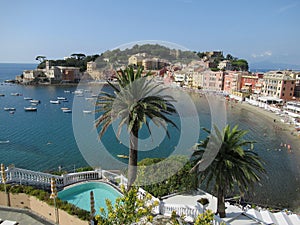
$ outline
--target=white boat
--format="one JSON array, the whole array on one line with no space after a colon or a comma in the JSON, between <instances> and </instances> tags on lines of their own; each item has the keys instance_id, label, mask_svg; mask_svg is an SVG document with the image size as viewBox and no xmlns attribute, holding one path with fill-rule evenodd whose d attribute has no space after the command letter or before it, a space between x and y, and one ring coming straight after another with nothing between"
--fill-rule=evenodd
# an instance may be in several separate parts
<instances>
[{"instance_id":1,"label":"white boat","mask_svg":"<svg viewBox=\"0 0 300 225\"><path fill-rule=\"evenodd\" d=\"M15 111L16 109L12 107L4 107L4 110L7 111Z\"/></svg>"},{"instance_id":2,"label":"white boat","mask_svg":"<svg viewBox=\"0 0 300 225\"><path fill-rule=\"evenodd\" d=\"M64 113L71 113L73 111L70 109L66 109L62 110Z\"/></svg>"},{"instance_id":3,"label":"white boat","mask_svg":"<svg viewBox=\"0 0 300 225\"><path fill-rule=\"evenodd\" d=\"M129 158L129 156L120 154L121 155L117 155L117 157L127 159Z\"/></svg>"},{"instance_id":4,"label":"white boat","mask_svg":"<svg viewBox=\"0 0 300 225\"><path fill-rule=\"evenodd\" d=\"M90 101L92 101L96 99L91 97L90 97L86 97L85 100Z\"/></svg>"},{"instance_id":5,"label":"white boat","mask_svg":"<svg viewBox=\"0 0 300 225\"><path fill-rule=\"evenodd\" d=\"M64 107L62 107L61 110L68 110L70 108Z\"/></svg>"},{"instance_id":6,"label":"white boat","mask_svg":"<svg viewBox=\"0 0 300 225\"><path fill-rule=\"evenodd\" d=\"M70 91L68 90L64 90L64 93L70 93Z\"/></svg>"},{"instance_id":7,"label":"white boat","mask_svg":"<svg viewBox=\"0 0 300 225\"><path fill-rule=\"evenodd\" d=\"M11 96L21 96L23 94L19 93L11 93Z\"/></svg>"},{"instance_id":8,"label":"white boat","mask_svg":"<svg viewBox=\"0 0 300 225\"><path fill-rule=\"evenodd\" d=\"M60 104L60 101L58 100L50 100L50 103L53 104Z\"/></svg>"},{"instance_id":9,"label":"white boat","mask_svg":"<svg viewBox=\"0 0 300 225\"><path fill-rule=\"evenodd\" d=\"M90 110L83 110L83 113L87 114L91 114L93 112Z\"/></svg>"},{"instance_id":10,"label":"white boat","mask_svg":"<svg viewBox=\"0 0 300 225\"><path fill-rule=\"evenodd\" d=\"M0 94L0 97L4 97L6 95L4 94Z\"/></svg>"},{"instance_id":11,"label":"white boat","mask_svg":"<svg viewBox=\"0 0 300 225\"><path fill-rule=\"evenodd\" d=\"M28 106L30 107L24 107L24 110L27 111L37 111L37 109L38 108L34 107Z\"/></svg>"},{"instance_id":12,"label":"white boat","mask_svg":"<svg viewBox=\"0 0 300 225\"><path fill-rule=\"evenodd\" d=\"M24 97L24 100L32 100L32 98L30 97Z\"/></svg>"},{"instance_id":13,"label":"white boat","mask_svg":"<svg viewBox=\"0 0 300 225\"><path fill-rule=\"evenodd\" d=\"M30 100L30 103L34 103L39 104L40 102L40 100Z\"/></svg>"},{"instance_id":14,"label":"white boat","mask_svg":"<svg viewBox=\"0 0 300 225\"><path fill-rule=\"evenodd\" d=\"M67 98L63 97L57 97L57 100L67 100Z\"/></svg>"}]
</instances>

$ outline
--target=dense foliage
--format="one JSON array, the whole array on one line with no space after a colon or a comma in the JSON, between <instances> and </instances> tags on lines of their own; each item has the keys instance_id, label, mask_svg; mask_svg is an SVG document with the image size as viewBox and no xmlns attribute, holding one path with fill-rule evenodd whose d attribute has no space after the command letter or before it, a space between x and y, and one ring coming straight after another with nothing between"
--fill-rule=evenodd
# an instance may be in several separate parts
<instances>
[{"instance_id":1,"label":"dense foliage","mask_svg":"<svg viewBox=\"0 0 300 225\"><path fill-rule=\"evenodd\" d=\"M138 196L138 187L133 187L128 191L126 191L124 186L122 186L121 189L123 193L123 196L116 199L116 203L113 205L111 201L107 198L106 201L107 210L106 212L102 206L100 210L101 215L96 215L96 220L99 225L121 225L130 224L134 222L137 222L141 220L148 221L152 221L153 217L151 213L154 207L158 206L158 202L151 202L152 195L148 194L144 196Z\"/></svg>"},{"instance_id":2,"label":"dense foliage","mask_svg":"<svg viewBox=\"0 0 300 225\"><path fill-rule=\"evenodd\" d=\"M152 158L148 158L140 161L138 164L139 165L138 176L136 184L142 183L143 184L146 180L149 185L142 186L142 188L157 197L162 197L173 193L187 191L191 190L195 190L197 186L197 181L195 173L191 173L190 171L193 166L188 160L187 157L183 156L176 155L165 159ZM168 178L161 182L157 182L157 178L163 176ZM178 168L182 168L179 171Z\"/></svg>"},{"instance_id":3,"label":"dense foliage","mask_svg":"<svg viewBox=\"0 0 300 225\"><path fill-rule=\"evenodd\" d=\"M47 203L49 205L53 205L54 204L53 199L50 199L50 193L40 189L37 189L31 186L15 185L6 185L7 189L8 192L13 194L24 193L28 195L33 196L42 201ZM67 202L68 201L63 201L58 198L56 200L56 206L60 209L65 211L71 215L74 215L83 220L89 220L90 213L87 211L79 208L74 205ZM0 183L0 191L4 191L4 185Z\"/></svg>"},{"instance_id":4,"label":"dense foliage","mask_svg":"<svg viewBox=\"0 0 300 225\"><path fill-rule=\"evenodd\" d=\"M109 59L110 62L124 64L128 65L128 58L133 55L140 53L146 53L148 59L149 58L156 57L170 61L172 63L178 62L179 61L187 63L191 61L192 59L196 59L197 58L195 53L191 51L186 51L168 48L168 47L157 44L151 44L137 45L137 44L129 48L127 48L123 50L117 49L111 51L107 51L102 54L101 57Z\"/></svg>"},{"instance_id":5,"label":"dense foliage","mask_svg":"<svg viewBox=\"0 0 300 225\"><path fill-rule=\"evenodd\" d=\"M212 58L209 57L208 52L198 52L197 54L199 58L204 59L208 61L210 61L210 69L213 71L217 71L219 70L217 67L220 62L224 60L228 60L231 64L232 68L232 70L237 71L247 71L249 70L249 66L247 60L243 59L239 59L235 57L234 58L231 54L227 54L225 58L223 54L223 53L219 56Z\"/></svg>"},{"instance_id":6,"label":"dense foliage","mask_svg":"<svg viewBox=\"0 0 300 225\"><path fill-rule=\"evenodd\" d=\"M75 67L79 67L81 72L86 71L87 67L87 62L92 61L94 61L100 56L96 54L97 55L86 56L83 54L72 54L72 57L65 59L53 60L49 60L50 66L58 66ZM38 66L39 69L44 69L46 66L46 62L45 57L44 59ZM39 56L38 55L37 60L41 58L41 56Z\"/></svg>"}]
</instances>

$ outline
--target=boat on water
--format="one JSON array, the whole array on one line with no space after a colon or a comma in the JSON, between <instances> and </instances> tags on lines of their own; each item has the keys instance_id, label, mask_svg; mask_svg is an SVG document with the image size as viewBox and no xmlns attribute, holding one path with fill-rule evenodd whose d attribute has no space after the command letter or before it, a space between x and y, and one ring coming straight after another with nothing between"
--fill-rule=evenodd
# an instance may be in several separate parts
<instances>
[{"instance_id":1,"label":"boat on water","mask_svg":"<svg viewBox=\"0 0 300 225\"><path fill-rule=\"evenodd\" d=\"M34 103L39 104L40 102L40 100L30 100L30 103Z\"/></svg>"},{"instance_id":2,"label":"boat on water","mask_svg":"<svg viewBox=\"0 0 300 225\"><path fill-rule=\"evenodd\" d=\"M60 101L58 100L50 100L50 103L53 104L60 104Z\"/></svg>"},{"instance_id":3,"label":"boat on water","mask_svg":"<svg viewBox=\"0 0 300 225\"><path fill-rule=\"evenodd\" d=\"M0 141L0 144L3 144L11 142L8 140L4 140L6 141Z\"/></svg>"},{"instance_id":4,"label":"boat on water","mask_svg":"<svg viewBox=\"0 0 300 225\"><path fill-rule=\"evenodd\" d=\"M0 94L0 97L4 97L6 95L4 94Z\"/></svg>"},{"instance_id":5,"label":"boat on water","mask_svg":"<svg viewBox=\"0 0 300 225\"><path fill-rule=\"evenodd\" d=\"M63 97L57 97L57 100L67 100L67 98Z\"/></svg>"},{"instance_id":6,"label":"boat on water","mask_svg":"<svg viewBox=\"0 0 300 225\"><path fill-rule=\"evenodd\" d=\"M70 93L70 91L68 90L64 90L64 93Z\"/></svg>"},{"instance_id":7,"label":"boat on water","mask_svg":"<svg viewBox=\"0 0 300 225\"><path fill-rule=\"evenodd\" d=\"M37 111L37 108L35 107L28 106L30 107L24 107L24 110L29 112L30 111Z\"/></svg>"},{"instance_id":8,"label":"boat on water","mask_svg":"<svg viewBox=\"0 0 300 225\"><path fill-rule=\"evenodd\" d=\"M117 157L127 159L129 158L129 156L121 154L119 155L117 155Z\"/></svg>"},{"instance_id":9,"label":"boat on water","mask_svg":"<svg viewBox=\"0 0 300 225\"><path fill-rule=\"evenodd\" d=\"M11 93L11 96L22 96L22 94L20 93Z\"/></svg>"},{"instance_id":10,"label":"boat on water","mask_svg":"<svg viewBox=\"0 0 300 225\"><path fill-rule=\"evenodd\" d=\"M93 112L90 110L83 110L83 113L87 114L91 114Z\"/></svg>"},{"instance_id":11,"label":"boat on water","mask_svg":"<svg viewBox=\"0 0 300 225\"><path fill-rule=\"evenodd\" d=\"M15 111L16 109L12 107L4 107L4 111Z\"/></svg>"},{"instance_id":12,"label":"boat on water","mask_svg":"<svg viewBox=\"0 0 300 225\"><path fill-rule=\"evenodd\" d=\"M64 113L71 113L73 111L70 109L66 109L62 110Z\"/></svg>"},{"instance_id":13,"label":"boat on water","mask_svg":"<svg viewBox=\"0 0 300 225\"><path fill-rule=\"evenodd\" d=\"M62 107L61 110L68 110L70 108L66 107Z\"/></svg>"},{"instance_id":14,"label":"boat on water","mask_svg":"<svg viewBox=\"0 0 300 225\"><path fill-rule=\"evenodd\" d=\"M24 100L32 100L32 98L30 97L24 97Z\"/></svg>"}]
</instances>

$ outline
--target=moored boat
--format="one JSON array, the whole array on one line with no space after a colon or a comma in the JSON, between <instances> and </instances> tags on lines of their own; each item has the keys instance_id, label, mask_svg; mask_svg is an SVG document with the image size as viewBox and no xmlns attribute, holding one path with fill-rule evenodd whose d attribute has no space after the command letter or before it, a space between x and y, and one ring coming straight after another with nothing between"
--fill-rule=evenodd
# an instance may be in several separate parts
<instances>
[{"instance_id":1,"label":"moored boat","mask_svg":"<svg viewBox=\"0 0 300 225\"><path fill-rule=\"evenodd\" d=\"M30 100L30 103L34 103L39 104L40 102L40 100Z\"/></svg>"},{"instance_id":2,"label":"moored boat","mask_svg":"<svg viewBox=\"0 0 300 225\"><path fill-rule=\"evenodd\" d=\"M0 94L0 97L4 97L6 95L4 94Z\"/></svg>"},{"instance_id":3,"label":"moored boat","mask_svg":"<svg viewBox=\"0 0 300 225\"><path fill-rule=\"evenodd\" d=\"M38 108L34 107L28 106L30 107L24 107L24 110L27 111L37 111L37 109Z\"/></svg>"},{"instance_id":4,"label":"moored boat","mask_svg":"<svg viewBox=\"0 0 300 225\"><path fill-rule=\"evenodd\" d=\"M63 97L57 97L57 100L67 100L67 98Z\"/></svg>"},{"instance_id":5,"label":"moored boat","mask_svg":"<svg viewBox=\"0 0 300 225\"><path fill-rule=\"evenodd\" d=\"M11 93L11 96L22 96L22 94L20 93Z\"/></svg>"},{"instance_id":6,"label":"moored boat","mask_svg":"<svg viewBox=\"0 0 300 225\"><path fill-rule=\"evenodd\" d=\"M60 101L58 100L50 100L50 103L53 104L60 104Z\"/></svg>"},{"instance_id":7,"label":"moored boat","mask_svg":"<svg viewBox=\"0 0 300 225\"><path fill-rule=\"evenodd\" d=\"M24 100L32 100L32 98L30 97L24 97Z\"/></svg>"},{"instance_id":8,"label":"moored boat","mask_svg":"<svg viewBox=\"0 0 300 225\"><path fill-rule=\"evenodd\" d=\"M66 109L62 110L64 113L71 113L73 111L70 109Z\"/></svg>"},{"instance_id":9,"label":"moored boat","mask_svg":"<svg viewBox=\"0 0 300 225\"><path fill-rule=\"evenodd\" d=\"M4 110L7 111L15 111L16 109L12 107L4 107Z\"/></svg>"},{"instance_id":10,"label":"moored boat","mask_svg":"<svg viewBox=\"0 0 300 225\"><path fill-rule=\"evenodd\" d=\"M83 110L83 113L87 114L91 114L93 112L90 110Z\"/></svg>"},{"instance_id":11,"label":"moored boat","mask_svg":"<svg viewBox=\"0 0 300 225\"><path fill-rule=\"evenodd\" d=\"M121 155L117 155L117 157L127 159L129 158L129 156L120 154Z\"/></svg>"}]
</instances>

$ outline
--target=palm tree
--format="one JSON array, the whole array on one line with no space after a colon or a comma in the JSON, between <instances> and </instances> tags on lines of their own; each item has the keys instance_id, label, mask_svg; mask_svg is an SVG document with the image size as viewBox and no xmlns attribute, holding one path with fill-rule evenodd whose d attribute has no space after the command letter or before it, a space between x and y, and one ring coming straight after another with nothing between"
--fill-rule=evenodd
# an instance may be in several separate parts
<instances>
[{"instance_id":1,"label":"palm tree","mask_svg":"<svg viewBox=\"0 0 300 225\"><path fill-rule=\"evenodd\" d=\"M100 126L99 137L101 138L110 125L114 122L118 120L119 124L118 123L117 138L120 135L122 127L126 125L130 140L128 170L128 184L127 188L130 189L136 178L137 170L138 148L138 143L139 131L142 127L145 124L151 136L151 131L149 125L149 118L157 126L162 126L165 130L168 136L167 123L171 124L177 128L176 124L170 120L167 116L177 112L171 102L175 100L171 96L163 95L165 88L159 88L159 85L153 83L152 79L148 79L151 74L149 72L143 77L143 68L138 68L136 73L132 67L128 67L124 70L120 70L117 75L118 87L108 81L108 84L114 89L114 94L106 93L102 93L99 97L96 104L96 111L104 113L96 119L95 125L98 129Z\"/></svg>"},{"instance_id":2,"label":"palm tree","mask_svg":"<svg viewBox=\"0 0 300 225\"><path fill-rule=\"evenodd\" d=\"M221 218L226 217L225 208L225 195L230 191L236 190L235 187L242 193L248 191L248 187L253 185L255 183L260 181L261 177L260 177L265 171L261 161L257 154L253 150L253 141L247 141L242 138L248 131L238 129L237 125L231 129L229 125L227 125L221 134L217 127L214 127L216 135L212 135L209 131L206 130L209 134L205 140L198 144L196 150L194 151L193 158L196 163L193 170L197 170L200 177L200 181L206 181L207 188L212 184L217 194L217 212ZM210 164L204 167L203 166L206 160L204 156L209 152L212 152L217 149L218 150ZM242 149L247 146L249 146L248 150Z\"/></svg>"}]
</instances>

